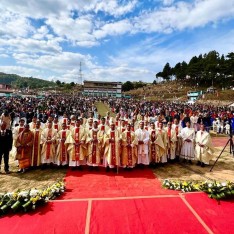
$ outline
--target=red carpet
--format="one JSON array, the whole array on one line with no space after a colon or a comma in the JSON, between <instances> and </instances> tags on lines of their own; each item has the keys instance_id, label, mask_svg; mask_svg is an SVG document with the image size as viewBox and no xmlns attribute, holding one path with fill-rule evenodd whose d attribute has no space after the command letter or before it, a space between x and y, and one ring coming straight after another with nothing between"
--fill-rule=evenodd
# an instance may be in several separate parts
<instances>
[{"instance_id":1,"label":"red carpet","mask_svg":"<svg viewBox=\"0 0 234 234\"><path fill-rule=\"evenodd\" d=\"M186 194L185 197L186 199L198 214L210 228L214 233L234 234L234 200L230 201L221 201L220 204L215 200L210 199L206 194Z\"/></svg>"},{"instance_id":2,"label":"red carpet","mask_svg":"<svg viewBox=\"0 0 234 234\"><path fill-rule=\"evenodd\" d=\"M93 201L92 206L90 233L95 234L103 234L108 233L115 234L130 234L162 233L194 233L198 234L207 233L203 227L191 213L186 206L180 197L173 198L166 198L144 199L121 200L111 201Z\"/></svg>"},{"instance_id":3,"label":"red carpet","mask_svg":"<svg viewBox=\"0 0 234 234\"><path fill-rule=\"evenodd\" d=\"M67 191L63 197L65 200L50 202L48 205L28 214L24 214L8 216L0 219L0 233L7 234L52 234L86 233L101 234L111 233L122 234L175 233L222 233L229 234L234 233L234 201L221 201L220 205L214 200L208 198L206 194L200 193L186 194L180 195L175 191L166 190L162 188L160 182L155 177L151 170L147 169L143 170L135 170L131 172L126 172L120 171L119 175L112 172L106 173L103 168L100 172L76 171L74 172L69 170L66 176ZM82 197L84 201L79 201Z\"/></svg>"},{"instance_id":4,"label":"red carpet","mask_svg":"<svg viewBox=\"0 0 234 234\"><path fill-rule=\"evenodd\" d=\"M46 206L39 208L39 212L17 215L11 217L7 216L0 219L0 233L3 234L50 234L54 233L59 234L63 234L84 233L85 229L86 216L87 210L87 206L88 202L66 202L68 203L60 202L54 202L46 205Z\"/></svg>"},{"instance_id":5,"label":"red carpet","mask_svg":"<svg viewBox=\"0 0 234 234\"><path fill-rule=\"evenodd\" d=\"M160 181L156 179L151 169L143 169L145 170L136 169L132 171L124 171L122 170L117 174L113 172L105 172L105 168L100 168L100 171L96 172L91 172L86 169L83 171L73 171L69 170L65 178L66 186L67 191L61 199L86 198L124 197L129 196L149 196L158 195L175 194L179 192L167 190L162 188Z\"/></svg>"}]
</instances>

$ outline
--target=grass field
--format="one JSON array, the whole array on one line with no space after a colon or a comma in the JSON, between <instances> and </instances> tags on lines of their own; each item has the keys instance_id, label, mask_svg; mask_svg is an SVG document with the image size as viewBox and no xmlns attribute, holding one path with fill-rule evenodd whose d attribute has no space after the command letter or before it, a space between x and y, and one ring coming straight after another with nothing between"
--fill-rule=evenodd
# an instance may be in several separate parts
<instances>
[{"instance_id":1,"label":"grass field","mask_svg":"<svg viewBox=\"0 0 234 234\"><path fill-rule=\"evenodd\" d=\"M38 169L30 170L25 173L21 173L19 174L17 173L18 169L16 162L11 157L9 163L11 173L6 175L7 174L0 174L0 192L9 192L14 191L18 189L26 189L35 188L40 189L45 188L50 185L59 180L62 181L65 176L66 172L66 168L49 168L44 170Z\"/></svg>"},{"instance_id":2,"label":"grass field","mask_svg":"<svg viewBox=\"0 0 234 234\"><path fill-rule=\"evenodd\" d=\"M105 114L109 111L110 112L110 116L113 117L115 117L115 113L111 112L111 111L106 103L101 102L97 102L95 105L97 108L99 115L100 113L102 117L105 116L107 115Z\"/></svg>"}]
</instances>

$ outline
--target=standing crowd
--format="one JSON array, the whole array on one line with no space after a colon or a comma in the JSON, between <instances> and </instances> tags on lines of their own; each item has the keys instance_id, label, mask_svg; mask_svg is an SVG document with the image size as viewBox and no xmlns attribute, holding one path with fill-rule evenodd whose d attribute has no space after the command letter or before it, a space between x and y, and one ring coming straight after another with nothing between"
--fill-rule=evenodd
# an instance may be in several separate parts
<instances>
[{"instance_id":1,"label":"standing crowd","mask_svg":"<svg viewBox=\"0 0 234 234\"><path fill-rule=\"evenodd\" d=\"M173 162L177 160L192 164L195 159L197 164L203 167L212 159L214 152L209 130L212 125L212 119L220 118L229 123L231 132L233 121L233 112L226 107L194 106L165 102L150 102L121 99L101 99L78 97L63 97L59 96L41 99L29 98L4 98L0 99L2 112L1 119L0 152L0 163L4 157L4 171L9 174L9 154L18 161L19 173L24 173L27 169L41 167L41 169L48 167L70 167L74 170L82 170L84 165L88 165L91 170L98 170L99 166L105 166L107 171L121 167L129 171L136 166L143 168L147 165L154 167L163 165L168 162ZM102 117L97 111L95 104L98 100L104 102L116 113L116 117L111 117L109 111Z\"/></svg>"}]
</instances>

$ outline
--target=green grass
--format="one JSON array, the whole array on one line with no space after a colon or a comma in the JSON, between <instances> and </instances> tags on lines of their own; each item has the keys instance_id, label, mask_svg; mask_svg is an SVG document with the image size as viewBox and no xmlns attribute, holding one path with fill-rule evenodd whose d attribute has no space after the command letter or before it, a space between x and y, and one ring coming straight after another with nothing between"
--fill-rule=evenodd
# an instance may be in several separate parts
<instances>
[{"instance_id":1,"label":"green grass","mask_svg":"<svg viewBox=\"0 0 234 234\"><path fill-rule=\"evenodd\" d=\"M95 105L97 109L99 114L100 114L102 117L107 115L105 114L109 111L110 112L110 116L113 117L115 117L115 113L111 112L111 111L108 106L108 105L102 102L96 102Z\"/></svg>"},{"instance_id":2,"label":"green grass","mask_svg":"<svg viewBox=\"0 0 234 234\"><path fill-rule=\"evenodd\" d=\"M63 180L66 174L67 169L63 168L56 168L50 169L50 168L43 170L40 169L30 170L23 174L18 174L17 171L19 169L16 165L15 161L11 158L10 157L9 164L11 173L9 174L3 174L5 173L0 174L0 193L5 192L12 192L18 190L18 189L23 190L27 190L33 188L42 189L53 184L58 180ZM3 173L3 169L2 167L2 171Z\"/></svg>"}]
</instances>

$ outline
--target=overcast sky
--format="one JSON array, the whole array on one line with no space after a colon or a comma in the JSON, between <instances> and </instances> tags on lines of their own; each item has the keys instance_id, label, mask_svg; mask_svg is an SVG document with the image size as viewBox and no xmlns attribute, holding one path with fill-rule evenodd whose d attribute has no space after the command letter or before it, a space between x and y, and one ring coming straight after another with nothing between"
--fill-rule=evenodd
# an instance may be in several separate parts
<instances>
[{"instance_id":1,"label":"overcast sky","mask_svg":"<svg viewBox=\"0 0 234 234\"><path fill-rule=\"evenodd\" d=\"M49 80L60 80L66 82L78 82L79 72L79 63L82 62L83 79L89 80L126 81L143 81L152 82L155 78L155 74L163 69L164 64L168 62L173 66L178 62L189 61L192 56L216 50L221 54L226 54L234 50L234 0L184 0L179 1L173 0L97 0L0 0L0 72L19 74L23 76L31 76Z\"/></svg>"}]
</instances>

